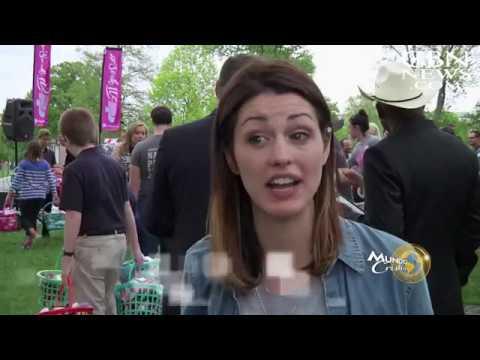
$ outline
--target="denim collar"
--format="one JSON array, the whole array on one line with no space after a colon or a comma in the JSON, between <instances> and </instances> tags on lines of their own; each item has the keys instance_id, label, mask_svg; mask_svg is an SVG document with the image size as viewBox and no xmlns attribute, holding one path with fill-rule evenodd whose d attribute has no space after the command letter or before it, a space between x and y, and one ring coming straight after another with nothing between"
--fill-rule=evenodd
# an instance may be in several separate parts
<instances>
[{"instance_id":1,"label":"denim collar","mask_svg":"<svg viewBox=\"0 0 480 360\"><path fill-rule=\"evenodd\" d=\"M338 258L340 260L354 270L358 272L365 272L366 265L361 246L357 233L353 231L351 222L340 217L340 221L343 237L343 242Z\"/></svg>"}]
</instances>

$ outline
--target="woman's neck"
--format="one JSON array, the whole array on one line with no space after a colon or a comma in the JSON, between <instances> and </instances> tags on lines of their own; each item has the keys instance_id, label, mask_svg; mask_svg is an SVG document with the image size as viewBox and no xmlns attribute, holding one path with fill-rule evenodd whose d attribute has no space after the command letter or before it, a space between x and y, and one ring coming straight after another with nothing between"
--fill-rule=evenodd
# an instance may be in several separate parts
<instances>
[{"instance_id":1,"label":"woman's neck","mask_svg":"<svg viewBox=\"0 0 480 360\"><path fill-rule=\"evenodd\" d=\"M368 136L368 133L362 134L363 133L359 134L358 141L362 143L365 141Z\"/></svg>"},{"instance_id":2,"label":"woman's neck","mask_svg":"<svg viewBox=\"0 0 480 360\"><path fill-rule=\"evenodd\" d=\"M311 247L314 216L314 206L313 199L311 205L299 214L289 218L273 218L257 208L253 208L253 214L256 232L260 243L264 250L266 255L270 253L284 253L292 255L292 264L295 270L301 269L308 265L311 261Z\"/></svg>"}]
</instances>

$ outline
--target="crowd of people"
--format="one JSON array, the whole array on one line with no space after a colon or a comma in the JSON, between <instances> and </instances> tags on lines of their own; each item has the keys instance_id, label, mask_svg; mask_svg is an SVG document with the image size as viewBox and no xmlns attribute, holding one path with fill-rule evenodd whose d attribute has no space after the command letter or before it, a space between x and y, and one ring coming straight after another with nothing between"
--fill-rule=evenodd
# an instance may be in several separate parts
<instances>
[{"instance_id":1,"label":"crowd of people","mask_svg":"<svg viewBox=\"0 0 480 360\"><path fill-rule=\"evenodd\" d=\"M474 152L455 137L437 128L425 115L424 108L432 99L432 89L416 86L417 75L405 64L387 63L380 67L373 94L361 89L363 95L374 102L385 133L369 121L367 113L362 109L349 120L350 137L337 142L334 123L322 92L308 75L289 63L240 54L225 60L216 84L217 107L210 115L184 126L172 127L172 111L161 105L151 111L153 134L149 136L147 124L139 122L130 125L122 141L112 149L98 146L97 126L87 109L68 109L60 119L60 141L68 151L59 198L52 169L57 161L47 147L50 137L48 130L39 131L39 139L28 145L26 157L18 166L7 201L19 200L23 228L26 233L25 248L30 248L38 235L35 220L41 207L53 200L65 213L64 248L62 266L63 280L72 277L77 301L92 304L96 314L116 314L114 289L128 245L137 265L142 265L146 256L169 255L171 272L182 272L182 289L191 296L177 303L166 288L164 314L308 315L339 314L464 314L461 290L477 262L476 250L480 245L480 131L472 129L468 138ZM414 283L400 281L393 272L373 273L367 259L372 251L390 256L406 243L421 245L431 256L431 269L427 276ZM351 214L337 202L339 195L354 203L364 202L364 214Z\"/></svg>"}]
</instances>

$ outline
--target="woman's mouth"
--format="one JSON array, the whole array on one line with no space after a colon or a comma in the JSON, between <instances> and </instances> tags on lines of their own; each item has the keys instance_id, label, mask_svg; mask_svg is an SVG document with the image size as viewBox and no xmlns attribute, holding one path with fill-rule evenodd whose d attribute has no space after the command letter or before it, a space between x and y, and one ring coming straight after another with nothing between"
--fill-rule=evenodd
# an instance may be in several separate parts
<instances>
[{"instance_id":1,"label":"woman's mouth","mask_svg":"<svg viewBox=\"0 0 480 360\"><path fill-rule=\"evenodd\" d=\"M298 186L301 182L301 180L295 177L289 176L278 176L271 179L266 185L269 190L270 194L277 200L283 201L291 199L297 192Z\"/></svg>"},{"instance_id":2,"label":"woman's mouth","mask_svg":"<svg viewBox=\"0 0 480 360\"><path fill-rule=\"evenodd\" d=\"M288 188L299 184L300 182L301 181L292 177L277 177L267 183L268 188L277 189Z\"/></svg>"}]
</instances>

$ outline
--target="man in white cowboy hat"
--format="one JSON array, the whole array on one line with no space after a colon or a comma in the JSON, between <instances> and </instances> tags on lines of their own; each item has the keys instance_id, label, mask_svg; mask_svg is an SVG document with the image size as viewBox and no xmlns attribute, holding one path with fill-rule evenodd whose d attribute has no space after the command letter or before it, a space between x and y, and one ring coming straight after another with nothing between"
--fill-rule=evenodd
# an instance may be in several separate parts
<instances>
[{"instance_id":1,"label":"man in white cowboy hat","mask_svg":"<svg viewBox=\"0 0 480 360\"><path fill-rule=\"evenodd\" d=\"M375 102L381 121L389 136L366 151L364 159L365 221L369 225L390 233L425 248L431 256L431 270L427 278L435 314L464 314L461 287L467 283L469 275L477 262L475 249L480 243L480 182L478 174L479 166L474 154L455 137L441 131L424 115L424 109L437 93L442 79L433 72L429 78L421 77L406 64L398 63L386 63L379 68L373 92L360 89L362 94Z\"/></svg>"}]
</instances>

